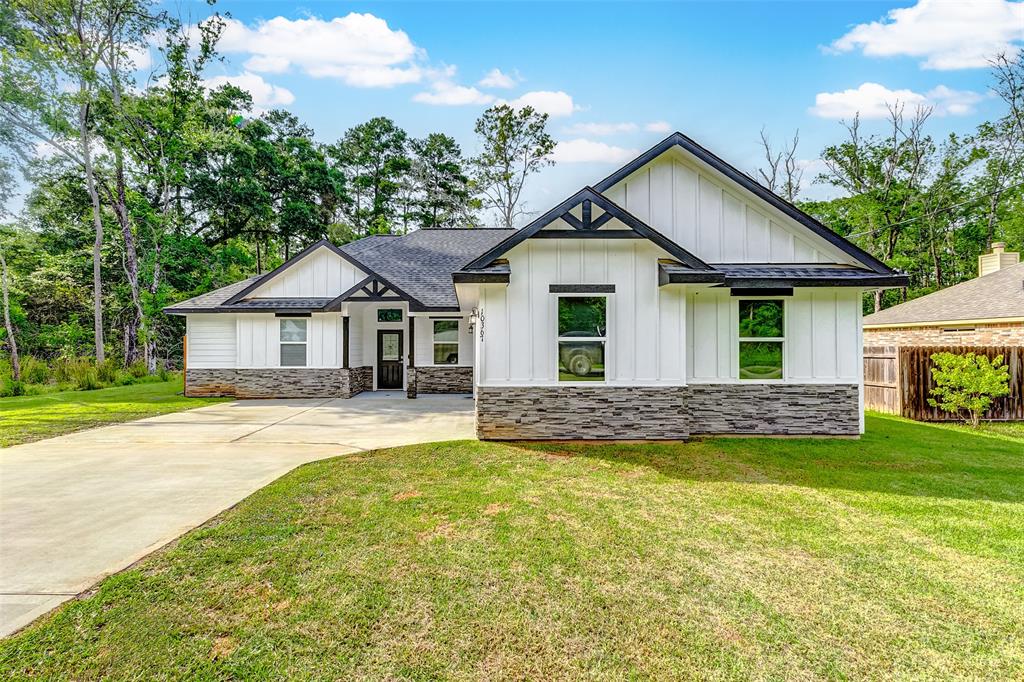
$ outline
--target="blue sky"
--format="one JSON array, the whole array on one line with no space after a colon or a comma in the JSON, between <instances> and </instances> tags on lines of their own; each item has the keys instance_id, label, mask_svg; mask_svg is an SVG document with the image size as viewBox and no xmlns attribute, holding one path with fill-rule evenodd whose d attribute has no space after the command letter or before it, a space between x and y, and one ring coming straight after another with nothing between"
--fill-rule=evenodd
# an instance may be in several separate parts
<instances>
[{"instance_id":1,"label":"blue sky","mask_svg":"<svg viewBox=\"0 0 1024 682\"><path fill-rule=\"evenodd\" d=\"M349 127L377 115L389 116L415 137L439 130L455 136L469 155L476 149L472 123L490 101L533 102L553 114L548 128L560 143L557 166L532 181L527 197L532 210L543 210L586 183L594 182L671 131L681 130L747 172L757 167L761 126L778 140L800 129L800 155L811 171L822 147L843 135L838 120L861 110L867 129L878 129L885 102L897 99L936 107L928 130L936 136L973 130L978 122L998 115L1000 103L987 91L991 80L984 59L1001 50L1015 50L1024 38L1024 3L989 0L970 2L756 2L560 3L246 2L223 0L212 8L233 17L221 45L227 60L209 70L212 84L228 79L250 88L262 108L286 107L312 126L322 141L334 141ZM177 0L167 8L193 22L212 12L205 2ZM824 196L829 190L809 186L806 196Z\"/></svg>"}]
</instances>

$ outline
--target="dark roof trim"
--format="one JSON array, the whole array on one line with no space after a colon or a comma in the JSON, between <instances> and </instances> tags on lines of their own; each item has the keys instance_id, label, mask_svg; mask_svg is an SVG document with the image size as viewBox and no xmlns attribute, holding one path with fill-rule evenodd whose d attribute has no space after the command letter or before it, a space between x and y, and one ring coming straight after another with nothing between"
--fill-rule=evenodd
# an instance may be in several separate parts
<instances>
[{"instance_id":1,"label":"dark roof trim","mask_svg":"<svg viewBox=\"0 0 1024 682\"><path fill-rule=\"evenodd\" d=\"M464 271L459 271L452 274L453 282L457 284L472 283L482 284L495 283L506 284L510 283L510 272Z\"/></svg>"},{"instance_id":2,"label":"dark roof trim","mask_svg":"<svg viewBox=\"0 0 1024 682\"><path fill-rule=\"evenodd\" d=\"M717 284L724 281L724 274L715 270L703 271L695 271L683 268L677 263L668 264L660 262L658 268L659 286L670 284L701 283Z\"/></svg>"},{"instance_id":3,"label":"dark roof trim","mask_svg":"<svg viewBox=\"0 0 1024 682\"><path fill-rule=\"evenodd\" d=\"M857 277L830 277L826 276L802 277L726 277L723 286L745 288L809 287L850 287L873 288L891 288L908 286L909 280L908 276L896 274L892 275L884 275Z\"/></svg>"},{"instance_id":4,"label":"dark roof trim","mask_svg":"<svg viewBox=\"0 0 1024 682\"><path fill-rule=\"evenodd\" d=\"M292 313L306 315L313 313L325 312L322 307L297 308L293 307L276 307L256 308L249 306L226 305L216 307L164 309L165 313L171 315L179 315L205 313L242 313L267 314Z\"/></svg>"},{"instance_id":5,"label":"dark roof trim","mask_svg":"<svg viewBox=\"0 0 1024 682\"><path fill-rule=\"evenodd\" d=\"M324 310L328 312L337 312L344 301L351 300L358 302L401 301L410 302L410 310L413 303L423 306L417 299L411 296L385 278L379 275L371 274L348 289L325 305ZM372 291L367 289L364 293L368 294L367 298L352 299L351 297L368 287L372 287ZM386 296L388 291L393 292L396 296Z\"/></svg>"},{"instance_id":6,"label":"dark roof trim","mask_svg":"<svg viewBox=\"0 0 1024 682\"><path fill-rule=\"evenodd\" d=\"M679 146L702 161L838 248L880 274L893 274L893 270L870 254L833 231L809 215L764 187L751 178L682 133L676 132L605 178L594 186L597 191L603 192L662 154L673 146Z\"/></svg>"},{"instance_id":7,"label":"dark roof trim","mask_svg":"<svg viewBox=\"0 0 1024 682\"><path fill-rule=\"evenodd\" d=\"M531 237L581 203L588 201L600 207L683 263L696 270L711 270L707 264L630 213L591 187L586 187L513 234L479 257L465 266L462 270L478 270L486 267L503 254L526 239Z\"/></svg>"},{"instance_id":8,"label":"dark roof trim","mask_svg":"<svg viewBox=\"0 0 1024 682\"><path fill-rule=\"evenodd\" d=\"M754 296L793 296L793 287L781 287L779 288L732 288L729 295L733 297Z\"/></svg>"},{"instance_id":9,"label":"dark roof trim","mask_svg":"<svg viewBox=\"0 0 1024 682\"><path fill-rule=\"evenodd\" d=\"M266 274L225 301L221 306L231 305L243 299L253 291L296 264L322 247L328 248L336 254L369 275L374 274L371 270L347 253L326 239L320 239L275 269Z\"/></svg>"}]
</instances>

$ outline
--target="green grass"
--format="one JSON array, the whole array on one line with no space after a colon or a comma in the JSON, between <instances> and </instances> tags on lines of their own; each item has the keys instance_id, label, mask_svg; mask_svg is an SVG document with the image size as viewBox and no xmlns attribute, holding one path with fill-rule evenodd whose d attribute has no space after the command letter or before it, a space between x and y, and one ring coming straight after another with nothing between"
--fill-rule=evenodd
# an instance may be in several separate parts
<instances>
[{"instance_id":1,"label":"green grass","mask_svg":"<svg viewBox=\"0 0 1024 682\"><path fill-rule=\"evenodd\" d=\"M581 679L1023 678L1024 674L1024 441L871 415L863 440L719 439L684 444L588 445L455 442L386 450L318 462L294 471L136 567L105 580L94 595L68 605L0 645L0 679L92 679Z\"/></svg>"},{"instance_id":2,"label":"green grass","mask_svg":"<svg viewBox=\"0 0 1024 682\"><path fill-rule=\"evenodd\" d=\"M182 381L180 377L168 382L145 383L90 391L68 391L30 396L0 398L0 447L4 447L34 441L88 428L199 407L223 400L212 398L187 398L182 395Z\"/></svg>"}]
</instances>

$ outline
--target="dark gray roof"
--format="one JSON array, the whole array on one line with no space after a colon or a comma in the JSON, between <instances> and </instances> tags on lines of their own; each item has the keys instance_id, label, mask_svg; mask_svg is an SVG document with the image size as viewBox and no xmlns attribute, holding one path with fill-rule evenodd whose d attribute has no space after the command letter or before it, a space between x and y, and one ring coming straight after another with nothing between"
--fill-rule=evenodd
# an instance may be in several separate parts
<instances>
[{"instance_id":1,"label":"dark gray roof","mask_svg":"<svg viewBox=\"0 0 1024 682\"><path fill-rule=\"evenodd\" d=\"M266 275L257 275L180 302L165 308L165 312L172 313L189 312L195 310L217 309L227 300L247 287L261 279Z\"/></svg>"},{"instance_id":2,"label":"dark gray roof","mask_svg":"<svg viewBox=\"0 0 1024 682\"><path fill-rule=\"evenodd\" d=\"M378 237L346 244L342 249L377 274L390 281L424 306L431 308L457 308L459 304L452 279L453 273L515 232L515 230L493 229L421 229L400 237Z\"/></svg>"},{"instance_id":3,"label":"dark gray roof","mask_svg":"<svg viewBox=\"0 0 1024 682\"><path fill-rule=\"evenodd\" d=\"M902 324L916 324L932 322L947 322L1009 318L1024 319L1024 262L941 290L864 317L864 325L879 325L898 326Z\"/></svg>"},{"instance_id":4,"label":"dark gray roof","mask_svg":"<svg viewBox=\"0 0 1024 682\"><path fill-rule=\"evenodd\" d=\"M725 283L730 286L741 287L772 286L845 286L884 287L905 286L908 282L906 276L897 274L886 274L858 267L839 265L797 264L765 264L719 263L711 266L725 275Z\"/></svg>"}]
</instances>

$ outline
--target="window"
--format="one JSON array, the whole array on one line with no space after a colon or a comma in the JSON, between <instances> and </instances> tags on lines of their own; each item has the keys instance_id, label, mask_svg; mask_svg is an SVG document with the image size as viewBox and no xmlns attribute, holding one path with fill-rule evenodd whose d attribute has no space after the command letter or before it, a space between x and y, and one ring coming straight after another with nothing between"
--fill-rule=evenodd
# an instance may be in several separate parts
<instances>
[{"instance_id":1,"label":"window","mask_svg":"<svg viewBox=\"0 0 1024 682\"><path fill-rule=\"evenodd\" d=\"M783 378L784 314L784 304L782 300L740 300L739 305L739 379L744 380L778 380Z\"/></svg>"},{"instance_id":2,"label":"window","mask_svg":"<svg viewBox=\"0 0 1024 682\"><path fill-rule=\"evenodd\" d=\"M433 361L435 365L458 364L459 348L459 322L455 320L433 320Z\"/></svg>"},{"instance_id":3,"label":"window","mask_svg":"<svg viewBox=\"0 0 1024 682\"><path fill-rule=\"evenodd\" d=\"M378 322L402 322L403 318L401 309L393 308L382 308L377 311Z\"/></svg>"},{"instance_id":4,"label":"window","mask_svg":"<svg viewBox=\"0 0 1024 682\"><path fill-rule=\"evenodd\" d=\"M280 321L280 367L304 367L307 363L307 319L283 318Z\"/></svg>"},{"instance_id":5,"label":"window","mask_svg":"<svg viewBox=\"0 0 1024 682\"><path fill-rule=\"evenodd\" d=\"M557 344L559 381L603 381L605 377L606 324L607 298L602 296L559 296L558 301L558 335Z\"/></svg>"}]
</instances>

